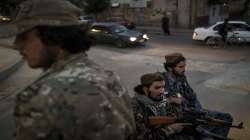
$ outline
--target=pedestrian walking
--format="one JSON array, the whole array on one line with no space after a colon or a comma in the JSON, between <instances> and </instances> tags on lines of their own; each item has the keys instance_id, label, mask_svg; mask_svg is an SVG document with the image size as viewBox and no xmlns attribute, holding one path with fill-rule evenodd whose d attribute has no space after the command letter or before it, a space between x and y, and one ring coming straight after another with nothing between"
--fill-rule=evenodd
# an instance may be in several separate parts
<instances>
[{"instance_id":1,"label":"pedestrian walking","mask_svg":"<svg viewBox=\"0 0 250 140\"><path fill-rule=\"evenodd\" d=\"M222 25L219 29L219 32L217 32L221 35L222 39L224 45L227 45L227 37L229 29L228 25L229 27L228 22L230 20L226 19L225 19Z\"/></svg>"},{"instance_id":2,"label":"pedestrian walking","mask_svg":"<svg viewBox=\"0 0 250 140\"><path fill-rule=\"evenodd\" d=\"M161 20L161 22L162 26L161 24L162 28L162 29L164 33L164 35L170 35L169 24L169 18L166 14L165 12Z\"/></svg>"}]
</instances>

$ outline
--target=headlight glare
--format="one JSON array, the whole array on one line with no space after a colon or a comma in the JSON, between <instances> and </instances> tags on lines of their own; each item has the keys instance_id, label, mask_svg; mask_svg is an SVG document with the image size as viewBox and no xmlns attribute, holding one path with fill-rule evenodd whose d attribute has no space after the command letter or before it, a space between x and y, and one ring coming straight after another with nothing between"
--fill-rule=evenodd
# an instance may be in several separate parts
<instances>
[{"instance_id":1,"label":"headlight glare","mask_svg":"<svg viewBox=\"0 0 250 140\"><path fill-rule=\"evenodd\" d=\"M147 39L148 41L149 38L147 34L143 34L143 39Z\"/></svg>"},{"instance_id":2,"label":"headlight glare","mask_svg":"<svg viewBox=\"0 0 250 140\"><path fill-rule=\"evenodd\" d=\"M193 33L193 38L197 37L198 35L198 33L196 32Z\"/></svg>"},{"instance_id":3,"label":"headlight glare","mask_svg":"<svg viewBox=\"0 0 250 140\"><path fill-rule=\"evenodd\" d=\"M133 42L137 40L137 38L135 37L130 37L130 41Z\"/></svg>"}]
</instances>

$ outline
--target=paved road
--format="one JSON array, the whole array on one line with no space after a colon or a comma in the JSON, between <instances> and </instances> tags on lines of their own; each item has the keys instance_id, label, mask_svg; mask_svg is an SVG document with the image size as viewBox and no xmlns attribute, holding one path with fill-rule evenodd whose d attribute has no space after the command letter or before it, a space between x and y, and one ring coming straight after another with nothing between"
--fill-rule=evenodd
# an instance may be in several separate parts
<instances>
[{"instance_id":1,"label":"paved road","mask_svg":"<svg viewBox=\"0 0 250 140\"><path fill-rule=\"evenodd\" d=\"M250 96L247 86L249 81L249 74L250 70L249 57L250 49L246 47L244 48L231 47L224 49L220 48L218 49L214 49L199 45L193 45L190 39L190 35L177 35L168 37L160 36L152 36L151 41L149 42L147 47L143 47L120 49L107 46L95 46L89 53L89 57L106 68L116 71L121 76L121 80L128 89L130 95L133 96L133 87L139 83L139 78L141 74L154 71L162 71L163 69L161 64L164 60L164 56L166 53L178 51L184 53L188 60L188 69L187 74L189 79L204 107L232 113L237 123L242 119L245 123L247 128L243 131L233 130L230 135L239 140L248 140L250 137L250 119L249 121L250 115L249 111L250 103L249 104ZM0 93L12 94L14 90L19 89L36 77L37 77L40 72L31 70L24 65L20 70L7 81L0 84ZM8 114L0 119L0 131L5 133L0 133L0 138L8 140L13 132L14 125L13 124L13 118L11 118L11 113L6 113ZM13 98L9 98L10 101L13 101ZM11 131L6 131L9 127ZM3 89L7 90L8 92L3 91Z\"/></svg>"}]
</instances>

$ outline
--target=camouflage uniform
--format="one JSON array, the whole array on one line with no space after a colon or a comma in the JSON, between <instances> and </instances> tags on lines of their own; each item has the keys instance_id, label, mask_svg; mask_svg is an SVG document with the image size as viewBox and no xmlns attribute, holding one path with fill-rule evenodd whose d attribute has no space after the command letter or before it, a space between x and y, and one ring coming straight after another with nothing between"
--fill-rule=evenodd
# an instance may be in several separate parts
<instances>
[{"instance_id":1,"label":"camouflage uniform","mask_svg":"<svg viewBox=\"0 0 250 140\"><path fill-rule=\"evenodd\" d=\"M181 134L176 134L172 129L166 126L158 127L160 126L154 127L148 127L148 120L149 116L175 116L175 114L170 111L170 107L166 101L165 100L158 102L154 101L146 96L144 95L136 94L134 98L134 113L136 124L137 133L136 134L136 138L139 140L192 140L193 138L192 136L188 136L180 133Z\"/></svg>"},{"instance_id":2,"label":"camouflage uniform","mask_svg":"<svg viewBox=\"0 0 250 140\"><path fill-rule=\"evenodd\" d=\"M17 130L16 129L17 140L99 140L108 140L112 139L117 140L123 140L132 139L131 135L134 130L134 123L132 110L126 90L121 86L116 76L111 71L105 71L88 59L86 55L81 53L76 55L69 55L54 64L37 80L20 92L17 96L15 111Z\"/></svg>"},{"instance_id":3,"label":"camouflage uniform","mask_svg":"<svg viewBox=\"0 0 250 140\"><path fill-rule=\"evenodd\" d=\"M167 92L169 96L175 95L177 93L181 94L184 99L184 101L183 106L186 108L192 108L198 111L204 110L203 109L195 93L191 87L188 83L186 76L178 77L177 81L176 79L175 81L168 72L164 72L163 74L166 84L166 92ZM229 113L225 113L216 111L207 110L208 114L208 116L218 119L224 120L224 121L232 123L233 122L233 118L232 117ZM211 127L205 126L207 130L208 130L213 133L227 137L227 136L229 132L229 128L227 127Z\"/></svg>"}]
</instances>

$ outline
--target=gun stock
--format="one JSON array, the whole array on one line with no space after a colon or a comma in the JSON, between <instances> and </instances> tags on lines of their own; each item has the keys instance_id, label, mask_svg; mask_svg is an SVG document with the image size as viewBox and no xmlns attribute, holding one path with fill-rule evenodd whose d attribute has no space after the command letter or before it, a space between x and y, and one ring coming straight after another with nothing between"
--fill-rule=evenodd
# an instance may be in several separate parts
<instances>
[{"instance_id":1,"label":"gun stock","mask_svg":"<svg viewBox=\"0 0 250 140\"><path fill-rule=\"evenodd\" d=\"M160 116L152 116L150 117L149 118L149 126L165 125L167 125L175 123L177 120L177 118L176 117L172 117Z\"/></svg>"}]
</instances>

